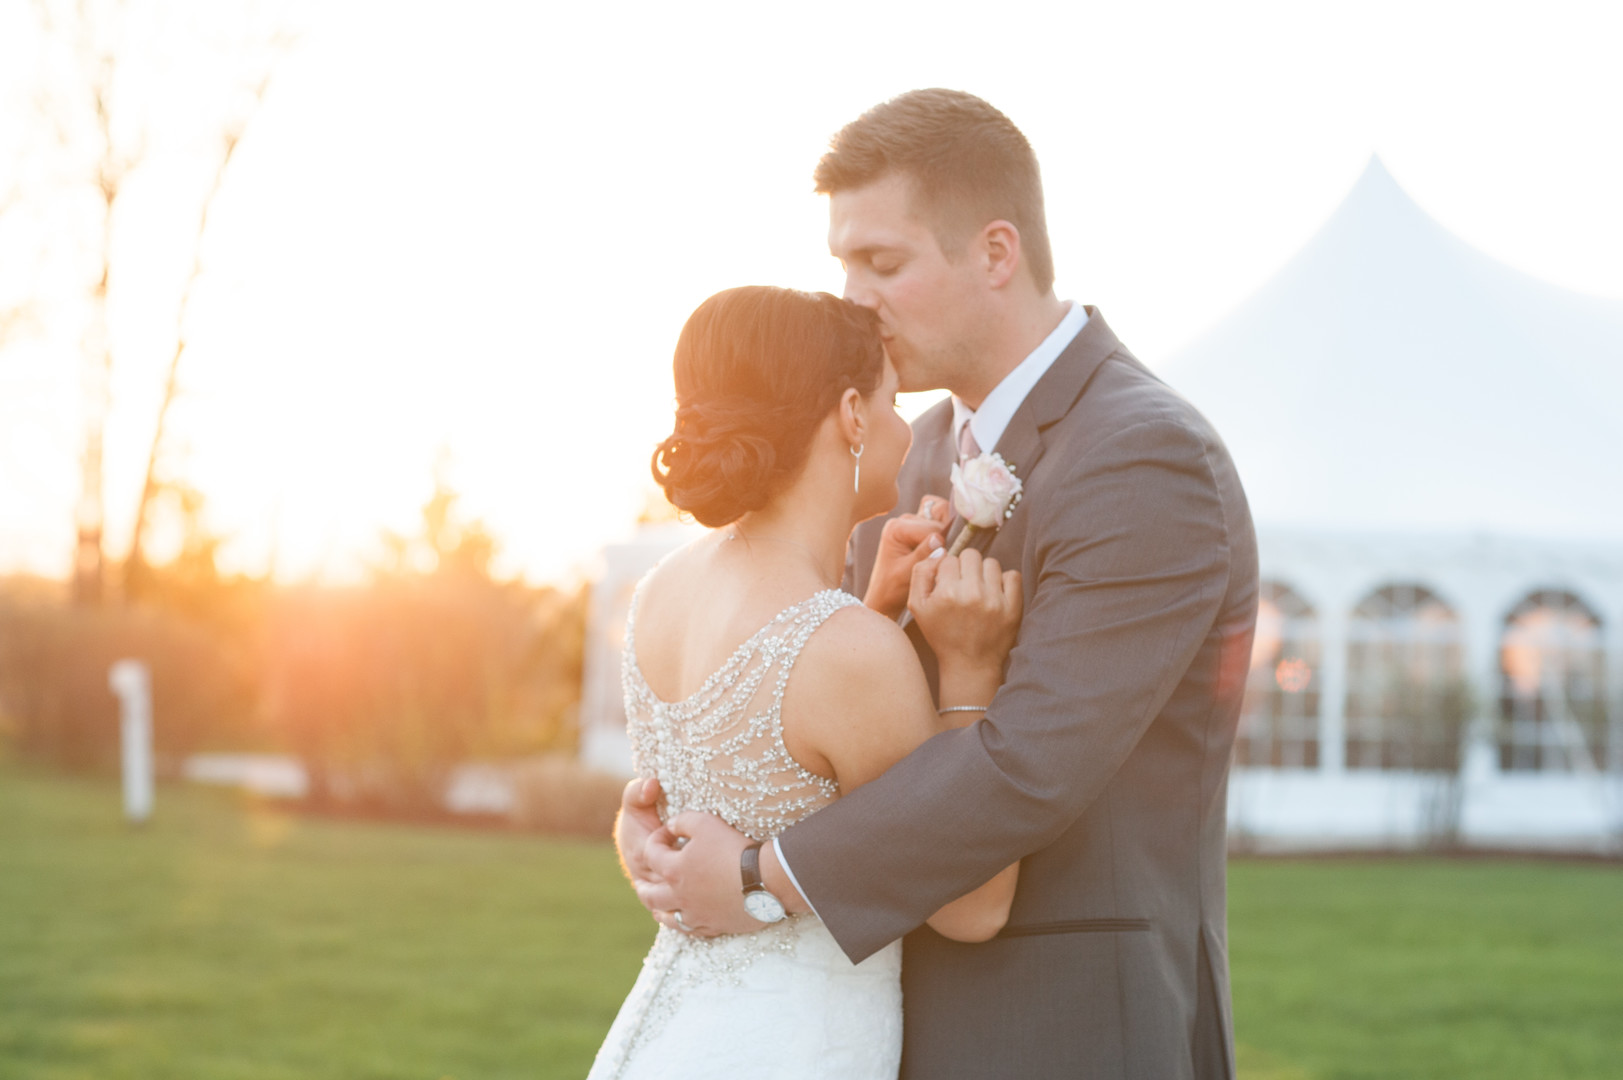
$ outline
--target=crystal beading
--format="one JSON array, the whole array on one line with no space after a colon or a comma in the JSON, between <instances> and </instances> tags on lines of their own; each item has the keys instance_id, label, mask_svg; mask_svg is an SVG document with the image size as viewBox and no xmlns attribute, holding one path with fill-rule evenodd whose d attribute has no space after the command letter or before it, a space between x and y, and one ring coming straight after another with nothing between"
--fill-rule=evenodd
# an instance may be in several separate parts
<instances>
[{"instance_id":1,"label":"crystal beading","mask_svg":"<svg viewBox=\"0 0 1623 1080\"><path fill-rule=\"evenodd\" d=\"M737 648L729 659L692 694L678 703L662 701L648 686L635 660L635 619L642 588L640 584L632 597L625 630L622 677L633 762L639 776L658 778L663 792L662 820L687 810L712 812L752 839L765 842L839 796L838 783L807 770L791 756L783 737L781 709L791 670L810 635L836 611L862 602L840 590L824 590L781 612ZM793 955L796 939L816 916L792 916L752 933L703 939L662 927L643 965L661 974L647 986L653 996L638 1030L622 1047L621 1063L659 1031L688 989L706 983L738 984L740 974L757 959L770 953Z\"/></svg>"}]
</instances>

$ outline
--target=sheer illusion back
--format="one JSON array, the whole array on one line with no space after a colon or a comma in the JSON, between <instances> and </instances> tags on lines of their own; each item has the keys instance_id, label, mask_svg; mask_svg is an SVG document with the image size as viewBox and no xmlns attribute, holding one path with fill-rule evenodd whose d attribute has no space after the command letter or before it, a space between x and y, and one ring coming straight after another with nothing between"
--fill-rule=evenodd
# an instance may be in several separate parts
<instances>
[{"instance_id":1,"label":"sheer illusion back","mask_svg":"<svg viewBox=\"0 0 1623 1080\"><path fill-rule=\"evenodd\" d=\"M861 605L859 599L838 590L824 590L780 612L736 649L730 658L692 694L678 702L665 702L650 689L636 660L635 625L642 589L640 585L632 600L626 628L623 677L626 711L634 764L640 775L657 777L665 794L664 816L691 810L712 812L754 840L766 841L838 796L838 783L804 769L789 753L783 737L782 702L792 668L810 635L839 608Z\"/></svg>"},{"instance_id":2,"label":"sheer illusion back","mask_svg":"<svg viewBox=\"0 0 1623 1080\"><path fill-rule=\"evenodd\" d=\"M853 966L815 915L791 916L751 933L699 939L661 926L641 972L600 1049L588 1080L701 1080L733 1074L801 1080L894 1080L901 1051L900 943ZM658 778L663 792L662 818L690 810L711 812L755 840L766 841L839 796L838 783L804 769L789 753L783 737L782 706L792 669L808 639L835 611L862 603L844 591L824 590L778 613L745 641L692 695L671 703L652 692L638 664L636 622L646 578L633 595L627 620L622 675L634 765L641 776Z\"/></svg>"}]
</instances>

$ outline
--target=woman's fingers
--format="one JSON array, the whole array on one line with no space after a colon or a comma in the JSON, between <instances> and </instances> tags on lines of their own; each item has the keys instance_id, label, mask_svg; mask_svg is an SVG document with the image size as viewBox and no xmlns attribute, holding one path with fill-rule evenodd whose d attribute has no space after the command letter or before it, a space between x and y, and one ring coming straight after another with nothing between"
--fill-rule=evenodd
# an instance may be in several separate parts
<instances>
[{"instance_id":1,"label":"woman's fingers","mask_svg":"<svg viewBox=\"0 0 1623 1080\"><path fill-rule=\"evenodd\" d=\"M1001 582L1005 606L1012 618L1017 622L1023 615L1023 590L1021 573L1017 570L1008 570L1003 572Z\"/></svg>"},{"instance_id":2,"label":"woman's fingers","mask_svg":"<svg viewBox=\"0 0 1623 1080\"><path fill-rule=\"evenodd\" d=\"M1001 599L1003 593L1002 584L1002 570L998 560L989 557L984 560L981 568L982 572L982 581L985 587L985 595L990 600Z\"/></svg>"},{"instance_id":3,"label":"woman's fingers","mask_svg":"<svg viewBox=\"0 0 1623 1080\"><path fill-rule=\"evenodd\" d=\"M1018 622L1023 606L1022 579L1019 571L1004 571L996 558L985 557L971 549L953 557L928 558L915 565L909 603L917 618L919 608L932 606L946 609L977 610Z\"/></svg>"},{"instance_id":4,"label":"woman's fingers","mask_svg":"<svg viewBox=\"0 0 1623 1080\"><path fill-rule=\"evenodd\" d=\"M965 606L977 605L981 600L983 576L983 558L979 552L972 549L966 549L960 555L957 561L954 596Z\"/></svg>"},{"instance_id":5,"label":"woman's fingers","mask_svg":"<svg viewBox=\"0 0 1623 1080\"><path fill-rule=\"evenodd\" d=\"M911 549L932 535L939 538L945 530L945 524L931 517L913 514L905 514L891 519L885 523L883 533L887 541L902 549Z\"/></svg>"},{"instance_id":6,"label":"woman's fingers","mask_svg":"<svg viewBox=\"0 0 1623 1080\"><path fill-rule=\"evenodd\" d=\"M936 588L940 569L948 559L930 559L926 558L914 564L911 574L908 602L908 607L913 610L917 618L917 608L928 601Z\"/></svg>"},{"instance_id":7,"label":"woman's fingers","mask_svg":"<svg viewBox=\"0 0 1623 1080\"><path fill-rule=\"evenodd\" d=\"M921 500L919 511L920 516L938 523L944 531L950 519L950 505L949 501L938 496L930 495L925 495Z\"/></svg>"},{"instance_id":8,"label":"woman's fingers","mask_svg":"<svg viewBox=\"0 0 1623 1080\"><path fill-rule=\"evenodd\" d=\"M914 547L909 556L910 560L914 562L927 558L936 550L942 547L942 541L939 531L929 533Z\"/></svg>"}]
</instances>

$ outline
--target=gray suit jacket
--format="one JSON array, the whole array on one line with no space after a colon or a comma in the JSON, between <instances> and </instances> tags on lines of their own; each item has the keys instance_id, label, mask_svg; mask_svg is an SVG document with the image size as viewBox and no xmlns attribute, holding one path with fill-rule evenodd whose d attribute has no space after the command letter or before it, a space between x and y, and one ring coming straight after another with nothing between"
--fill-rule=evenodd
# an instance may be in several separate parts
<instances>
[{"instance_id":1,"label":"gray suit jacket","mask_svg":"<svg viewBox=\"0 0 1623 1080\"><path fill-rule=\"evenodd\" d=\"M1127 352L1096 310L1020 407L997 448L1024 479L1025 498L985 551L1024 574L1025 616L1005 681L983 722L933 738L876 780L786 831L780 841L799 882L848 956L857 961L904 934L905 1042L903 1076L909 1080L1008 1077L1232 1078L1234 1071L1226 944L1225 807L1229 761L1248 665L1258 599L1256 544L1246 501L1227 449L1203 417ZM1009 924L995 940L977 945L954 943L920 925L928 915L1018 858L1023 865ZM915 509L923 493L947 494L951 461L950 403L944 402L915 422L915 443L902 471L899 511ZM852 556L858 594L867 581L882 521L859 529ZM928 670L935 666L921 635L913 635Z\"/></svg>"}]
</instances>

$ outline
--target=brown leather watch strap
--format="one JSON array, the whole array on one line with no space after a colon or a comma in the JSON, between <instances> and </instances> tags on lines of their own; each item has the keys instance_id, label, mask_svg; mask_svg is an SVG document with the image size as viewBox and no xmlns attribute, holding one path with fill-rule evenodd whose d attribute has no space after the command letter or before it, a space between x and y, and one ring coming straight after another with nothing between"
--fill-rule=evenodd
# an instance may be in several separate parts
<instances>
[{"instance_id":1,"label":"brown leather watch strap","mask_svg":"<svg viewBox=\"0 0 1623 1080\"><path fill-rule=\"evenodd\" d=\"M741 875L744 892L748 892L756 888L765 888L764 880L760 871L760 853L763 846L762 842L755 842L745 848L741 855Z\"/></svg>"}]
</instances>

